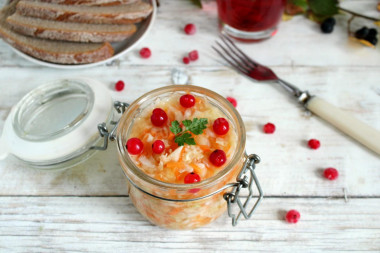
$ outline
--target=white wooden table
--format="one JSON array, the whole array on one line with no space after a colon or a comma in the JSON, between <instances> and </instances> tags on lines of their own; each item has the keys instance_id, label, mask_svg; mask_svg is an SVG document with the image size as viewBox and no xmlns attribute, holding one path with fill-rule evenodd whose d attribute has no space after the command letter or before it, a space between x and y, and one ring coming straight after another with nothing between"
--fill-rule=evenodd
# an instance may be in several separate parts
<instances>
[{"instance_id":1,"label":"white wooden table","mask_svg":"<svg viewBox=\"0 0 380 253\"><path fill-rule=\"evenodd\" d=\"M256 170L265 194L264 200L251 220L243 220L234 228L226 214L210 225L193 231L169 231L152 225L138 213L126 195L125 180L117 160L116 149L112 144L108 151L97 153L90 161L66 171L42 172L31 169L13 157L0 162L0 252L179 252L270 251L308 252L323 251L380 251L380 160L378 156L316 117L308 115L295 101L276 87L252 82L225 66L210 49L217 36L217 22L215 10L200 10L188 1L166 0L161 2L156 23L153 30L138 47L149 46L153 53L151 59L140 59L137 50L128 54L113 65L75 71L59 70L37 66L19 57L4 43L0 42L0 133L10 109L28 92L43 82L57 78L83 76L97 79L107 84L115 99L130 102L151 89L171 84L170 72L174 67L183 66L191 76L190 83L211 89L225 96L234 96L238 101L238 110L244 119L247 130L247 151L261 155L262 161ZM370 49L347 39L346 23L348 16L340 15L333 35L322 34L316 24L300 16L280 24L278 35L262 43L240 45L243 49L258 61L270 66L284 79L329 101L380 130L380 48ZM291 225L284 222L284 213L290 209L298 209L302 216L298 224ZM320 174L326 166L339 169L340 177L335 181L325 180ZM199 50L200 60L185 66L181 61L183 56L193 49ZM183 25L191 22L197 24L198 32L193 36L187 36L182 31ZM260 128L267 122L274 122L278 128L274 135L265 135ZM306 143L309 138L317 138L323 143L319 150L310 150ZM119 93L112 90L113 84L120 78L126 82L126 89ZM359 20L354 26L359 28L367 22Z\"/></svg>"}]
</instances>

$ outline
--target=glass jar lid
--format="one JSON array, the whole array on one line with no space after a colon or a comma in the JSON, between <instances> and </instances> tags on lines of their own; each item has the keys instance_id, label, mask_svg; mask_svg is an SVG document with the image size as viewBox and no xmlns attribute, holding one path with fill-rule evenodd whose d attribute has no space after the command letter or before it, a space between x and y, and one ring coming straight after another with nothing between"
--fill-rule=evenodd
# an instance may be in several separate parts
<instances>
[{"instance_id":1,"label":"glass jar lid","mask_svg":"<svg viewBox=\"0 0 380 253\"><path fill-rule=\"evenodd\" d=\"M109 122L112 118L112 98L106 87L101 83L94 80L82 78L75 79L64 79L55 81L38 87L25 95L17 105L13 107L10 114L6 120L1 139L0 140L0 159L4 159L8 154L12 154L18 158L34 166L49 166L62 163L77 158L85 153L101 139L98 133L97 124L104 121Z\"/></svg>"}]
</instances>

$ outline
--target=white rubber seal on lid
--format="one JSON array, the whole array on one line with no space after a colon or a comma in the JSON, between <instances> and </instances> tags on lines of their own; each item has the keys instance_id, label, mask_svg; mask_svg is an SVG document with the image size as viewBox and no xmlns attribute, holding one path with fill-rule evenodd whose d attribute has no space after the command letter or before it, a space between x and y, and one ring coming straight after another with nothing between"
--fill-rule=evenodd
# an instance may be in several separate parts
<instances>
[{"instance_id":1,"label":"white rubber seal on lid","mask_svg":"<svg viewBox=\"0 0 380 253\"><path fill-rule=\"evenodd\" d=\"M108 117L112 114L113 107L112 106L113 102L110 93L105 85L95 80L82 78L59 80L47 85L43 85L28 93L17 105L13 107L10 114L6 120L2 136L0 142L0 159L4 159L7 155L7 153L12 154L24 161L34 163L42 163L52 161L55 163L64 162L64 159L77 152L86 148L95 140L99 138L97 126L100 123L106 121ZM82 87L86 92L76 94L75 92L69 93L70 86ZM55 97L49 100L45 98L49 92ZM58 129L59 125L63 125L68 122L63 129ZM31 106L26 106L29 102ZM20 111L26 111L21 114Z\"/></svg>"}]
</instances>

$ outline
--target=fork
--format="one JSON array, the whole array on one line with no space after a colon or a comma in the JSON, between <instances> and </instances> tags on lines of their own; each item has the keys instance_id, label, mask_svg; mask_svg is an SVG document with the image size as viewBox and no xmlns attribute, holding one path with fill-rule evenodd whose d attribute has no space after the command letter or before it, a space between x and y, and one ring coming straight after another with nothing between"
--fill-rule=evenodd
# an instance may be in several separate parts
<instances>
[{"instance_id":1,"label":"fork","mask_svg":"<svg viewBox=\"0 0 380 253\"><path fill-rule=\"evenodd\" d=\"M220 35L222 43L216 41L216 46L211 46L215 51L236 70L251 79L261 82L266 82L275 83L281 86L301 103L305 108L334 126L338 129L354 139L379 155L380 155L380 132L372 127L353 117L353 116L318 97L310 95L307 91L302 91L295 86L279 78L270 68L259 63L249 57L240 49L236 45L230 38L223 34Z\"/></svg>"}]
</instances>

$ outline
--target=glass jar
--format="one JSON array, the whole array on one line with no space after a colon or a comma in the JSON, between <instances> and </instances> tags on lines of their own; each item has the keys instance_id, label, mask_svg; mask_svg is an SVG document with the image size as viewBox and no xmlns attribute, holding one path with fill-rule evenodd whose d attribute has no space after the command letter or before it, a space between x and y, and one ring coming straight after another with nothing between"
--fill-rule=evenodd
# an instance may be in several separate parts
<instances>
[{"instance_id":1,"label":"glass jar","mask_svg":"<svg viewBox=\"0 0 380 253\"><path fill-rule=\"evenodd\" d=\"M250 188L247 202L253 196L252 189L252 181L254 180L259 190L260 195L257 202L261 201L262 193L253 170L255 162L258 162L258 156L245 156L245 146L246 138L244 124L240 116L230 102L216 93L200 87L187 85L175 85L157 89L145 94L132 103L121 117L116 132L116 138L119 155L119 160L128 182L129 188L129 195L134 205L141 214L154 224L171 229L194 229L210 223L224 213L227 207L226 203L238 203L242 214L248 218L254 211L246 212L247 203L243 204L238 195L242 187ZM184 94L190 92L194 95L205 97L212 106L217 107L231 123L231 128L236 132L237 140L236 149L229 162L217 175L195 184L175 184L163 182L150 177L137 167L129 155L125 145L130 136L130 132L135 120L145 108L152 104L157 99L163 99L170 96L174 93ZM251 178L244 176L250 170ZM235 216L233 221L234 225L239 217ZM234 215L229 210L230 217Z\"/></svg>"}]
</instances>

